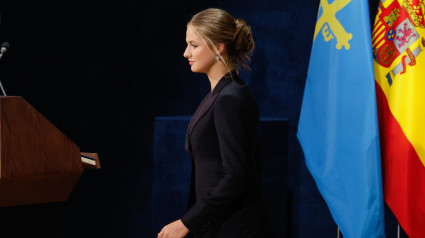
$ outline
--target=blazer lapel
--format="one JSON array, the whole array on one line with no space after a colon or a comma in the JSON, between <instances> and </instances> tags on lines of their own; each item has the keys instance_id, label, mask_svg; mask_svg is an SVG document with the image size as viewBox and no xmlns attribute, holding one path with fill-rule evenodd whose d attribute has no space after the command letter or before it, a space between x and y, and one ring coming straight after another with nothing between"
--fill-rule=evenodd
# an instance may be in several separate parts
<instances>
[{"instance_id":1,"label":"blazer lapel","mask_svg":"<svg viewBox=\"0 0 425 238\"><path fill-rule=\"evenodd\" d=\"M218 96L220 92L226 85L230 83L230 81L227 77L223 77L217 84L213 91L208 94L207 95L198 107L190 121L189 125L188 126L186 137L185 146L186 151L191 152L190 137L192 133L193 129L197 123L202 117L211 107Z\"/></svg>"}]
</instances>

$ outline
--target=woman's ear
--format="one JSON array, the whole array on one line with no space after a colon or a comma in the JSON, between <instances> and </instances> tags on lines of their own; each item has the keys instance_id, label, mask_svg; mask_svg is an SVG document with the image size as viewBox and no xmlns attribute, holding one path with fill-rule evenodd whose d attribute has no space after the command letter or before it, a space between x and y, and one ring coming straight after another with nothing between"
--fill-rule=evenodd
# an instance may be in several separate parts
<instances>
[{"instance_id":1,"label":"woman's ear","mask_svg":"<svg viewBox=\"0 0 425 238\"><path fill-rule=\"evenodd\" d=\"M217 43L217 48L216 48L219 54L222 54L223 53L225 48L225 44L223 43L219 43L218 45Z\"/></svg>"}]
</instances>

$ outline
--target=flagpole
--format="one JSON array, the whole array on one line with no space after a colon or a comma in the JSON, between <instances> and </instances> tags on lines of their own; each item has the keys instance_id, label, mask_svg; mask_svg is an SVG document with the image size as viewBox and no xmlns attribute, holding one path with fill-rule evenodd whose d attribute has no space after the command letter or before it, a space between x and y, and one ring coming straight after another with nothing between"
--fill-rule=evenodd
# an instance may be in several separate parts
<instances>
[{"instance_id":1,"label":"flagpole","mask_svg":"<svg viewBox=\"0 0 425 238\"><path fill-rule=\"evenodd\" d=\"M338 226L337 227L337 238L340 238L340 230Z\"/></svg>"},{"instance_id":2,"label":"flagpole","mask_svg":"<svg viewBox=\"0 0 425 238\"><path fill-rule=\"evenodd\" d=\"M397 221L397 238L400 238L400 225Z\"/></svg>"}]
</instances>

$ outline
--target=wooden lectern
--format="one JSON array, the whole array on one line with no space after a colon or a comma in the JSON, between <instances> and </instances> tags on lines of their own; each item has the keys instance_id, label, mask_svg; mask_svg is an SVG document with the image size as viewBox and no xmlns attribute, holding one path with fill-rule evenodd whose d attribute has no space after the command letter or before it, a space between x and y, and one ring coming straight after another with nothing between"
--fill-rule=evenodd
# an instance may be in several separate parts
<instances>
[{"instance_id":1,"label":"wooden lectern","mask_svg":"<svg viewBox=\"0 0 425 238\"><path fill-rule=\"evenodd\" d=\"M66 201L71 192L82 174L84 169L79 147L69 139L34 108L23 98L17 96L0 96L0 207L16 206L20 205ZM94 154L95 160L98 164L86 166L100 168L97 154ZM91 154L85 153L85 159Z\"/></svg>"}]
</instances>

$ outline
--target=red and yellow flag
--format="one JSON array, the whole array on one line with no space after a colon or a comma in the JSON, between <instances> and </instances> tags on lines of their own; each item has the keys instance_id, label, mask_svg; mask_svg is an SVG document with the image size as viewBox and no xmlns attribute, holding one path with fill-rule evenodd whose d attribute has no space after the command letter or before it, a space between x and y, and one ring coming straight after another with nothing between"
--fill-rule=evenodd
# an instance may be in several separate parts
<instances>
[{"instance_id":1,"label":"red and yellow flag","mask_svg":"<svg viewBox=\"0 0 425 238\"><path fill-rule=\"evenodd\" d=\"M381 149L383 176L384 198L408 236L412 238L425 238L425 102L425 7L424 0L381 0L379 6L372 35L372 40L376 86Z\"/></svg>"}]
</instances>

